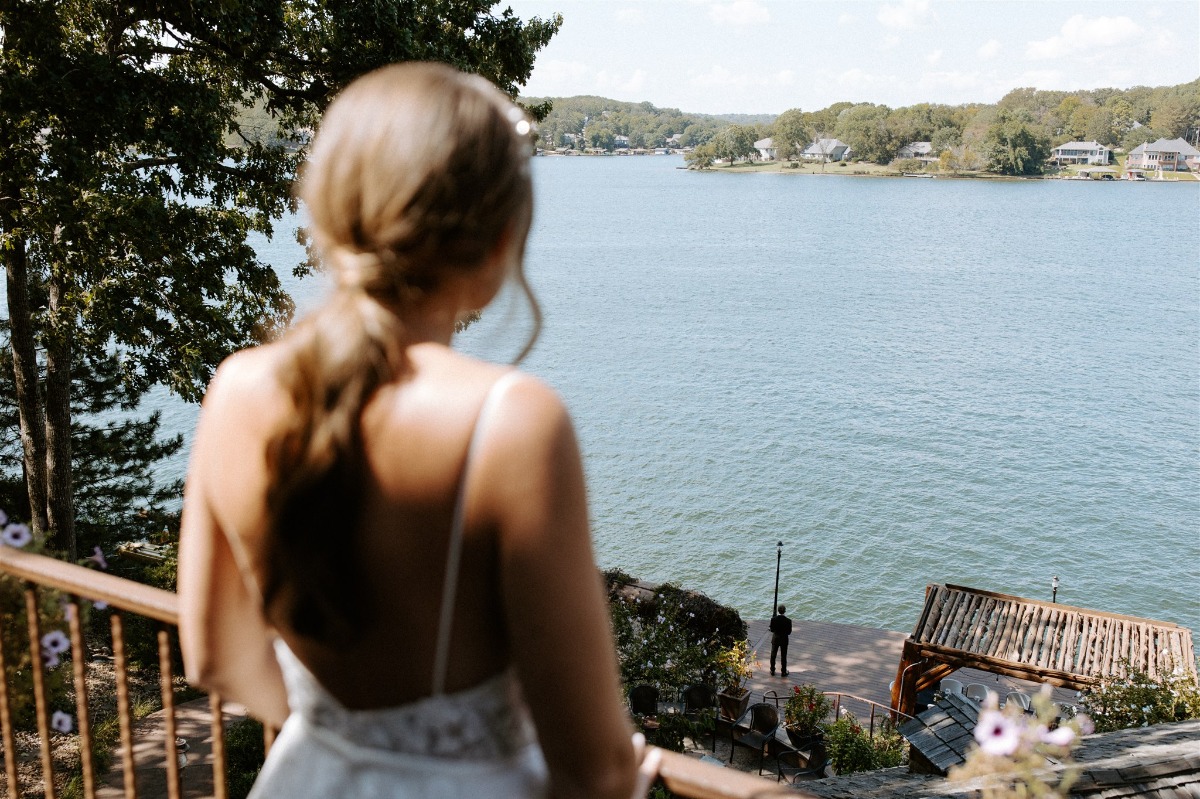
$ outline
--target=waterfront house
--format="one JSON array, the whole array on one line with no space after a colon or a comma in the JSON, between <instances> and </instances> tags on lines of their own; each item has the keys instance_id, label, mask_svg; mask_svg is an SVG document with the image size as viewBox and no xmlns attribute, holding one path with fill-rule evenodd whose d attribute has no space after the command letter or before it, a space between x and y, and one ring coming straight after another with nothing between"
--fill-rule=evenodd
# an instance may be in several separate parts
<instances>
[{"instance_id":1,"label":"waterfront house","mask_svg":"<svg viewBox=\"0 0 1200 799\"><path fill-rule=\"evenodd\" d=\"M938 160L933 153L931 142L925 141L914 141L905 145L898 150L896 156L897 159L916 159L928 162Z\"/></svg>"},{"instance_id":2,"label":"waterfront house","mask_svg":"<svg viewBox=\"0 0 1200 799\"><path fill-rule=\"evenodd\" d=\"M757 149L761 160L775 160L777 153L777 149L774 145L772 137L768 137L757 141L752 145Z\"/></svg>"},{"instance_id":3,"label":"waterfront house","mask_svg":"<svg viewBox=\"0 0 1200 799\"><path fill-rule=\"evenodd\" d=\"M1058 165L1073 164L1104 165L1110 163L1111 149L1095 141L1082 142L1078 141L1071 141L1054 148L1051 152L1050 160Z\"/></svg>"},{"instance_id":4,"label":"waterfront house","mask_svg":"<svg viewBox=\"0 0 1200 799\"><path fill-rule=\"evenodd\" d=\"M848 145L835 138L823 138L815 141L803 151L802 156L805 160L832 162L848 160L852 151Z\"/></svg>"},{"instance_id":5,"label":"waterfront house","mask_svg":"<svg viewBox=\"0 0 1200 799\"><path fill-rule=\"evenodd\" d=\"M1125 165L1126 170L1134 169L1174 171L1200 171L1200 151L1181 138L1171 140L1159 139L1152 143L1145 143L1135 148L1130 152Z\"/></svg>"}]
</instances>

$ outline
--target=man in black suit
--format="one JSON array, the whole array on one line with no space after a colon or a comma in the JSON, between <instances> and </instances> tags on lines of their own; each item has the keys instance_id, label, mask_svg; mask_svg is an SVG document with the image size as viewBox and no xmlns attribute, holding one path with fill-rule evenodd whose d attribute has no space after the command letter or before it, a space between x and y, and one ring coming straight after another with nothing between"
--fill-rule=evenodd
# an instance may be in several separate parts
<instances>
[{"instance_id":1,"label":"man in black suit","mask_svg":"<svg viewBox=\"0 0 1200 799\"><path fill-rule=\"evenodd\" d=\"M786 663L789 638L792 628L792 622L785 615L786 607L781 604L778 608L778 613L770 619L769 629L772 634L772 642L770 660L770 667L771 675L774 676L776 671L776 658L777 652L781 655L780 659L781 675L786 677L788 673Z\"/></svg>"}]
</instances>

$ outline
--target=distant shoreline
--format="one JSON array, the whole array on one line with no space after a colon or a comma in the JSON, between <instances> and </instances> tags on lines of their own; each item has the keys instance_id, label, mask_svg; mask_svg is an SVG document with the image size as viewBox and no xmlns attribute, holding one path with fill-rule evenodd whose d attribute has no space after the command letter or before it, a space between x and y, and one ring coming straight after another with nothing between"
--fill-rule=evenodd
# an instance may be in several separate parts
<instances>
[{"instance_id":1,"label":"distant shoreline","mask_svg":"<svg viewBox=\"0 0 1200 799\"><path fill-rule=\"evenodd\" d=\"M701 170L682 166L675 168L689 171L734 174L753 174L826 175L850 177L1006 181L1030 181L1067 180L1083 182L1118 183L1138 182L1157 183L1192 183L1200 181L1200 177L1190 172L1169 173L1161 179L1151 177L1140 180L1130 180L1120 176L1119 170L1110 180L1078 176L1077 170L1068 169L1052 174L1020 176L1003 175L979 171L966 171L958 173L929 172L917 173L900 172L877 164L861 162L841 162L826 164L823 170L816 164L802 162L799 168L790 168L780 161L760 161L729 165L715 165ZM556 157L616 158L681 156L685 153L675 150L667 153L653 152L588 152L572 151L568 153L540 151L536 157Z\"/></svg>"}]
</instances>

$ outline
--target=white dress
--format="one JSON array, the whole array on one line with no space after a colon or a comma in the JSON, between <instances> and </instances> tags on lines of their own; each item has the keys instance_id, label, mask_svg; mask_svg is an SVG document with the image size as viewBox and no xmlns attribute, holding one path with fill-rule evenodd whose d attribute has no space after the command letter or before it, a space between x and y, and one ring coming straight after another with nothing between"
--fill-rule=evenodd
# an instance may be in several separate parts
<instances>
[{"instance_id":1,"label":"white dress","mask_svg":"<svg viewBox=\"0 0 1200 799\"><path fill-rule=\"evenodd\" d=\"M467 472L491 407L519 373L511 372L500 379L489 392L475 426L457 496L448 550L435 659L432 695L408 704L382 709L350 710L333 697L280 639L274 645L287 690L290 713L250 794L250 799L341 797L368 799L423 797L478 799L513 799L545 796L548 771L516 676L511 669L466 690L443 692L461 549L463 498Z\"/></svg>"}]
</instances>

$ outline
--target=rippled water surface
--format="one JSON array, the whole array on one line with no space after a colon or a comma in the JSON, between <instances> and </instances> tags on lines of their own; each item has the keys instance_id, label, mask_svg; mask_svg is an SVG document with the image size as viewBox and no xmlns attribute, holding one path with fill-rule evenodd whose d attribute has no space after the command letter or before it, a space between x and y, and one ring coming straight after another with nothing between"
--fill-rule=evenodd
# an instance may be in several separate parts
<instances>
[{"instance_id":1,"label":"rippled water surface","mask_svg":"<svg viewBox=\"0 0 1200 799\"><path fill-rule=\"evenodd\" d=\"M777 539L784 540L780 596L797 616L907 630L916 622L927 582L948 582L1048 599L1051 576L1062 578L1059 601L1200 626L1200 185L874 179L828 176L698 174L677 169L679 158L536 158L537 210L527 270L546 312L546 328L526 367L559 388L574 413L588 469L598 560L645 578L693 585L759 619L770 611ZM518 350L529 319L518 298L505 297L461 341L465 350L503 361ZM285 272L300 255L290 243L272 243L260 251ZM323 289L311 280L296 290L309 305ZM191 410L178 409L176 424L190 425Z\"/></svg>"}]
</instances>

